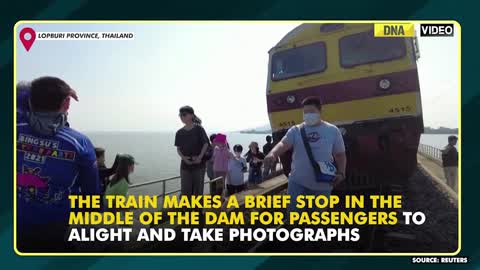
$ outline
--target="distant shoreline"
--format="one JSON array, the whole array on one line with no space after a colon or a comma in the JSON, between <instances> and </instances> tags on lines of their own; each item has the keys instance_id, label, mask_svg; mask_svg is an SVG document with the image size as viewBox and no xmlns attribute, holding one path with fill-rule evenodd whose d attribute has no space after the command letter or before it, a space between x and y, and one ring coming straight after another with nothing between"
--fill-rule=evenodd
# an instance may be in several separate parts
<instances>
[{"instance_id":1,"label":"distant shoreline","mask_svg":"<svg viewBox=\"0 0 480 270\"><path fill-rule=\"evenodd\" d=\"M91 130L89 131L81 131L87 133L85 134L112 133L174 133L175 131L147 131L134 130L130 131L126 130L112 131L107 131ZM437 134L441 135L458 134L458 129L443 128L443 127L437 129L433 129L429 127L425 127L425 132L422 134ZM272 130L262 130L248 129L250 130L232 131L226 132L229 133L253 134L272 134Z\"/></svg>"},{"instance_id":2,"label":"distant shoreline","mask_svg":"<svg viewBox=\"0 0 480 270\"><path fill-rule=\"evenodd\" d=\"M421 134L423 134L440 135L448 135L457 134L458 136L458 132L451 132L443 133L427 132L429 133L425 132Z\"/></svg>"},{"instance_id":3,"label":"distant shoreline","mask_svg":"<svg viewBox=\"0 0 480 270\"><path fill-rule=\"evenodd\" d=\"M435 128L425 127L424 130L424 134L458 134L458 128L452 128L440 127L436 129Z\"/></svg>"},{"instance_id":4,"label":"distant shoreline","mask_svg":"<svg viewBox=\"0 0 480 270\"><path fill-rule=\"evenodd\" d=\"M456 128L454 129L450 128L440 127L436 129L435 128L425 127L424 129L424 133L422 134L436 134L443 135L454 134L458 134L458 129ZM243 134L272 134L271 130L261 130L249 129L251 130L248 130L238 131Z\"/></svg>"},{"instance_id":5,"label":"distant shoreline","mask_svg":"<svg viewBox=\"0 0 480 270\"><path fill-rule=\"evenodd\" d=\"M269 131L239 131L239 133L244 134L270 134L273 132Z\"/></svg>"}]
</instances>

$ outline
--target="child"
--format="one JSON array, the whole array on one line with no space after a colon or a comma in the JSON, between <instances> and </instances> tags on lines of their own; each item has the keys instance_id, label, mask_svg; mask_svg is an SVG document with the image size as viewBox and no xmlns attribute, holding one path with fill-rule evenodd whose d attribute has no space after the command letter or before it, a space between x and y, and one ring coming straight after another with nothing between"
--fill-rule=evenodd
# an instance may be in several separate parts
<instances>
[{"instance_id":1,"label":"child","mask_svg":"<svg viewBox=\"0 0 480 270\"><path fill-rule=\"evenodd\" d=\"M244 148L238 144L233 147L234 153L234 157L229 160L228 166L227 189L228 195L230 195L243 191L245 188L244 178L244 174L247 170L247 164L246 159L240 156Z\"/></svg>"},{"instance_id":2,"label":"child","mask_svg":"<svg viewBox=\"0 0 480 270\"><path fill-rule=\"evenodd\" d=\"M112 178L106 186L105 196L122 196L126 197L128 193L128 188L130 183L129 175L134 172L134 167L136 163L132 155L126 154L122 154L118 156L118 166L115 173ZM107 205L106 199L103 205Z\"/></svg>"},{"instance_id":3,"label":"child","mask_svg":"<svg viewBox=\"0 0 480 270\"><path fill-rule=\"evenodd\" d=\"M251 142L249 146L249 150L246 154L246 160L249 164L250 168L249 169L249 173L248 180L249 184L257 184L261 182L262 180L262 166L263 160L265 157L262 152L259 151L258 143L256 142Z\"/></svg>"},{"instance_id":4,"label":"child","mask_svg":"<svg viewBox=\"0 0 480 270\"><path fill-rule=\"evenodd\" d=\"M216 189L216 182L212 182L212 181L215 177L213 167L214 162L213 153L215 144L214 139L215 141L216 134L211 134L209 138L211 144L207 150L208 151L210 150L212 153L211 157L206 162L206 169L207 175L210 181L209 186L210 187L209 190L212 191Z\"/></svg>"},{"instance_id":5,"label":"child","mask_svg":"<svg viewBox=\"0 0 480 270\"><path fill-rule=\"evenodd\" d=\"M207 175L210 180L212 180L214 179L213 162L213 155L212 153L212 157L206 161L206 165ZM214 141L216 136L216 134L211 134L209 138L210 140L211 145L214 145ZM213 146L212 147L213 149ZM208 152L208 149L207 150ZM213 153L213 150L212 151Z\"/></svg>"},{"instance_id":6,"label":"child","mask_svg":"<svg viewBox=\"0 0 480 270\"><path fill-rule=\"evenodd\" d=\"M213 183L213 189L210 190L211 195L222 195L224 187L224 182L227 175L228 169L228 161L232 155L229 150L227 144L226 135L220 133L215 136L214 142L215 146L213 154L213 163L214 177L217 178L222 177L222 180L218 180Z\"/></svg>"},{"instance_id":7,"label":"child","mask_svg":"<svg viewBox=\"0 0 480 270\"><path fill-rule=\"evenodd\" d=\"M106 186L108 183L110 175L111 176L115 173L118 165L118 154L116 157L113 165L111 168L107 168L105 164L105 149L100 147L96 147L95 150L96 157L99 174L101 193L103 194L105 191Z\"/></svg>"}]
</instances>

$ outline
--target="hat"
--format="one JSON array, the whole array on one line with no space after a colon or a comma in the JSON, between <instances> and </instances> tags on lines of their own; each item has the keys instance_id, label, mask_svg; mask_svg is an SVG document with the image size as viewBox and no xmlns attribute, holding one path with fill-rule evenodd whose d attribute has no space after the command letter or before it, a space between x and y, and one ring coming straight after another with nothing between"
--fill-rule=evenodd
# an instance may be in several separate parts
<instances>
[{"instance_id":1,"label":"hat","mask_svg":"<svg viewBox=\"0 0 480 270\"><path fill-rule=\"evenodd\" d=\"M214 143L220 143L225 144L226 142L226 135L224 134L218 133L215 138L214 141Z\"/></svg>"},{"instance_id":2,"label":"hat","mask_svg":"<svg viewBox=\"0 0 480 270\"><path fill-rule=\"evenodd\" d=\"M135 160L133 156L129 154L119 154L118 157L118 161L121 162L126 162L130 164L138 164Z\"/></svg>"}]
</instances>

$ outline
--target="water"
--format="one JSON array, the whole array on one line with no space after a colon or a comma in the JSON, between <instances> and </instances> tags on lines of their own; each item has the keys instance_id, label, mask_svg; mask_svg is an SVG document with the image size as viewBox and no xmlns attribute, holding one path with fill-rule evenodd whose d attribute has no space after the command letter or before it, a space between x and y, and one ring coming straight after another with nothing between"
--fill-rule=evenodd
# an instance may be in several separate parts
<instances>
[{"instance_id":1,"label":"water","mask_svg":"<svg viewBox=\"0 0 480 270\"><path fill-rule=\"evenodd\" d=\"M157 132L97 132L86 134L92 141L95 146L99 146L106 149L106 165L111 166L117 153L128 153L132 155L139 164L135 166L135 170L131 177L132 182L137 183L178 176L180 167L180 158L177 153L174 144L175 133ZM261 149L265 142L265 134L260 134L227 133L227 139L232 149L235 144L241 144L243 147L243 153L246 153L249 144L253 141L257 141ZM146 186L135 189L135 193L150 194L157 194L161 190L161 185ZM174 180L167 183L167 191L174 190L179 188L179 180Z\"/></svg>"},{"instance_id":2,"label":"water","mask_svg":"<svg viewBox=\"0 0 480 270\"><path fill-rule=\"evenodd\" d=\"M174 133L148 132L99 132L97 133L87 133L95 146L100 146L106 148L106 154L107 166L111 165L117 153L128 153L134 156L138 164L132 177L137 182L141 182L170 177L179 176L179 169L180 159L176 152L174 145ZM242 144L245 153L250 142L254 141L258 142L261 148L265 142L265 134L260 134L227 133L227 138L231 147L235 144ZM448 134L423 134L420 139L420 143L430 145L439 148L443 148L447 143Z\"/></svg>"},{"instance_id":3,"label":"water","mask_svg":"<svg viewBox=\"0 0 480 270\"><path fill-rule=\"evenodd\" d=\"M420 143L423 144L432 146L437 148L442 149L448 144L448 137L451 135L459 136L456 134L422 134L420 139Z\"/></svg>"},{"instance_id":4,"label":"water","mask_svg":"<svg viewBox=\"0 0 480 270\"><path fill-rule=\"evenodd\" d=\"M135 170L131 177L132 182L137 183L177 176L179 175L180 159L174 146L174 141L175 133L157 132L99 132L97 133L87 133L95 146L99 146L106 149L106 163L108 167L112 164L117 153L128 153L134 156L136 160L139 164L135 166ZM265 143L265 134L260 134L227 133L227 139L232 149L234 144L241 144L246 152L250 142L255 141L259 143L260 149ZM439 148L443 148L447 143L448 134L422 134L420 141L421 143L433 146ZM159 189L161 192L161 185L151 186L146 186L135 189L135 193L150 194L159 194ZM174 190L179 188L179 180L167 182L167 191Z\"/></svg>"}]
</instances>

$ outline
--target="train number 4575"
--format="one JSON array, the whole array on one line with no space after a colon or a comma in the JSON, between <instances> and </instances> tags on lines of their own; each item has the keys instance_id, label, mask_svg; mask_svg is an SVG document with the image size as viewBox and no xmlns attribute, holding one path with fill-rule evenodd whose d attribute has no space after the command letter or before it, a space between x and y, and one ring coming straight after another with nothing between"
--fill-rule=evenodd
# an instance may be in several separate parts
<instances>
[{"instance_id":1,"label":"train number 4575","mask_svg":"<svg viewBox=\"0 0 480 270\"><path fill-rule=\"evenodd\" d=\"M408 105L407 106L403 106L393 107L388 110L389 113L399 113L410 112L412 111L412 107Z\"/></svg>"},{"instance_id":2,"label":"train number 4575","mask_svg":"<svg viewBox=\"0 0 480 270\"><path fill-rule=\"evenodd\" d=\"M279 126L282 128L287 128L292 126L296 124L295 121L289 120L291 121L283 121L279 123Z\"/></svg>"}]
</instances>

